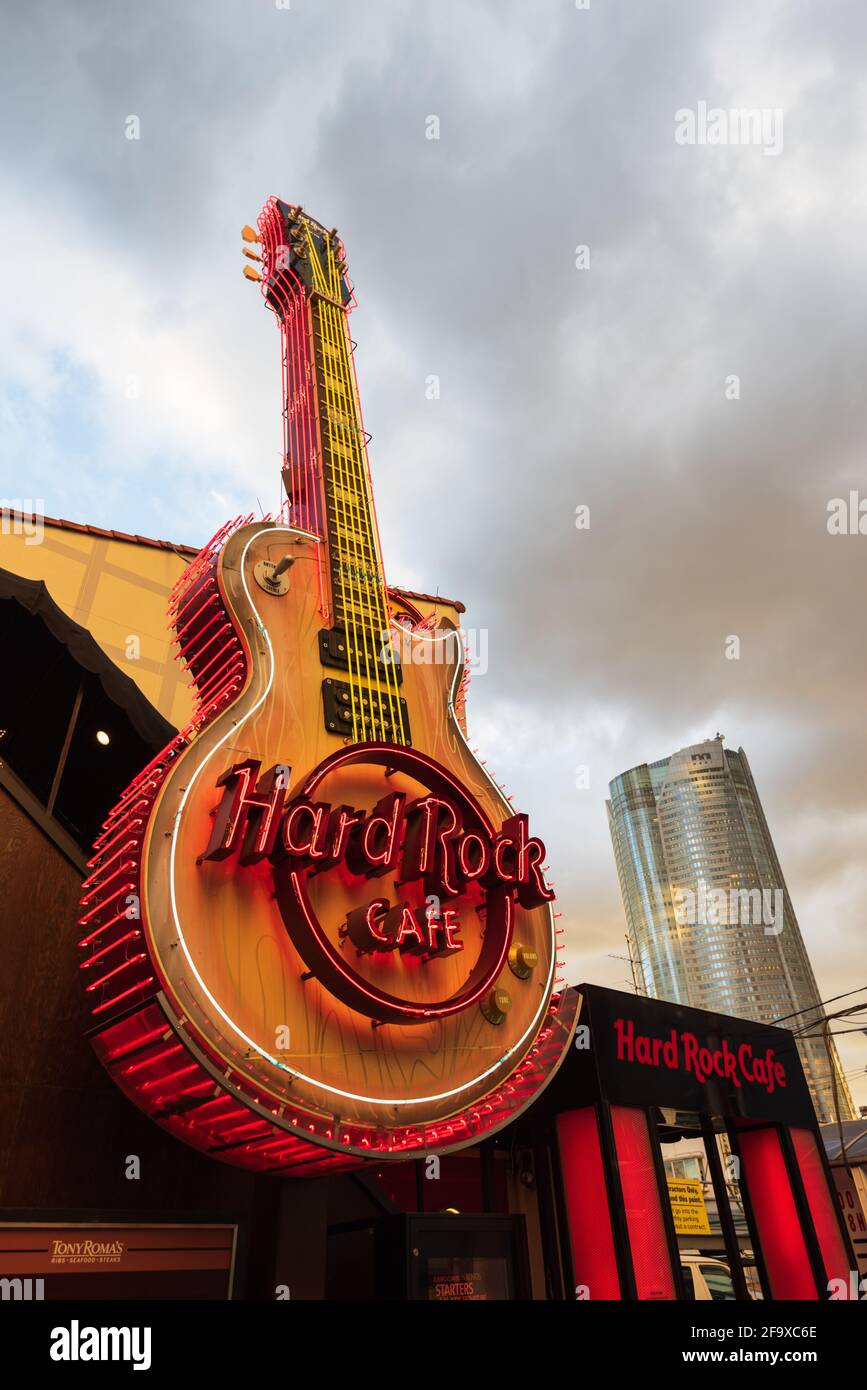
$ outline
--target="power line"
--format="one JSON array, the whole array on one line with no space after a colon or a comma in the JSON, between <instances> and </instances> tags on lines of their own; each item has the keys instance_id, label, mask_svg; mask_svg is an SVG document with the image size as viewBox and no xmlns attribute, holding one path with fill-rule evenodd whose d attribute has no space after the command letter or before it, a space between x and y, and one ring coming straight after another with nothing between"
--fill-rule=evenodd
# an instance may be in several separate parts
<instances>
[{"instance_id":1,"label":"power line","mask_svg":"<svg viewBox=\"0 0 867 1390\"><path fill-rule=\"evenodd\" d=\"M824 1007L828 1004L867 990L867 984L854 990L846 992L815 1004L801 1009L782 1017L772 1020L770 1026L774 1026L778 1024L807 1012Z\"/></svg>"}]
</instances>

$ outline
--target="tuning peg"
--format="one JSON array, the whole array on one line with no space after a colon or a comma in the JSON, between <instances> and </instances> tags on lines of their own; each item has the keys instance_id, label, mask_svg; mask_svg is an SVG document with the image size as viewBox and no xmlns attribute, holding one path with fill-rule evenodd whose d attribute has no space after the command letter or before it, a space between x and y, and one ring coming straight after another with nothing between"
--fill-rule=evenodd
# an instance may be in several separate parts
<instances>
[{"instance_id":1,"label":"tuning peg","mask_svg":"<svg viewBox=\"0 0 867 1390\"><path fill-rule=\"evenodd\" d=\"M244 276L249 280L256 282L261 282L263 278L252 266L246 265L242 267Z\"/></svg>"},{"instance_id":2,"label":"tuning peg","mask_svg":"<svg viewBox=\"0 0 867 1390\"><path fill-rule=\"evenodd\" d=\"M261 239L256 231L250 225L245 225L242 229L241 233L243 241L250 243L260 243Z\"/></svg>"},{"instance_id":3,"label":"tuning peg","mask_svg":"<svg viewBox=\"0 0 867 1390\"><path fill-rule=\"evenodd\" d=\"M242 247L242 253L249 259L261 263L262 261L262 257L246 247Z\"/></svg>"}]
</instances>

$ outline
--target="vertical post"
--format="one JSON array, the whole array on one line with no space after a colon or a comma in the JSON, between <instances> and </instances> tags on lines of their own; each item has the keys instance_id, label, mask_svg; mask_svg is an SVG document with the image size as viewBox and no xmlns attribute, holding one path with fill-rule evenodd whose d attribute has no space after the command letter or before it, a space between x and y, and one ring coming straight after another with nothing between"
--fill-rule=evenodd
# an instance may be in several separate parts
<instances>
[{"instance_id":1,"label":"vertical post","mask_svg":"<svg viewBox=\"0 0 867 1390\"><path fill-rule=\"evenodd\" d=\"M808 1202L800 1169L794 1149L790 1132L786 1126L781 1126L779 1130L780 1143L807 1250L817 1287L819 1298L827 1300L829 1295L828 1281L829 1275L826 1270L811 1210ZM835 1193L834 1206L838 1206Z\"/></svg>"},{"instance_id":2,"label":"vertical post","mask_svg":"<svg viewBox=\"0 0 867 1390\"><path fill-rule=\"evenodd\" d=\"M681 1276L680 1255L675 1225L661 1150L656 1114L654 1110L649 1109L645 1112L657 1183L660 1194L663 1221L674 1279L676 1300L680 1301L683 1297L683 1284Z\"/></svg>"},{"instance_id":3,"label":"vertical post","mask_svg":"<svg viewBox=\"0 0 867 1390\"><path fill-rule=\"evenodd\" d=\"M715 1131L711 1117L703 1112L700 1118L702 1135L713 1189L719 1215L720 1225L736 1297L740 1301L750 1301L737 1235L729 1201L728 1190L720 1160Z\"/></svg>"},{"instance_id":4,"label":"vertical post","mask_svg":"<svg viewBox=\"0 0 867 1390\"><path fill-rule=\"evenodd\" d=\"M743 1164L737 1137L737 1130L732 1122L726 1121L726 1131L732 1153L738 1164L738 1186L749 1233L764 1300L772 1300L771 1287L755 1217L747 1185L743 1177Z\"/></svg>"},{"instance_id":5,"label":"vertical post","mask_svg":"<svg viewBox=\"0 0 867 1390\"><path fill-rule=\"evenodd\" d=\"M83 683L80 683L75 696L66 732L46 805L46 812L49 816L53 816L53 810L68 757L69 750L76 726L82 702L84 690Z\"/></svg>"},{"instance_id":6,"label":"vertical post","mask_svg":"<svg viewBox=\"0 0 867 1390\"><path fill-rule=\"evenodd\" d=\"M555 1188L562 1185L556 1135L550 1135L548 1142L538 1141L534 1144L533 1159L544 1261L547 1298L562 1302L566 1297L566 1287L573 1288L575 1281L572 1272L567 1239L561 1236L562 1220L558 1223L558 1209L563 1212L562 1191L555 1192Z\"/></svg>"},{"instance_id":7,"label":"vertical post","mask_svg":"<svg viewBox=\"0 0 867 1390\"><path fill-rule=\"evenodd\" d=\"M637 1287L630 1245L628 1224L610 1107L609 1102L602 1100L598 1107L600 1136L605 1174L608 1187L611 1222L615 1240L615 1249L623 1299L637 1300Z\"/></svg>"}]
</instances>

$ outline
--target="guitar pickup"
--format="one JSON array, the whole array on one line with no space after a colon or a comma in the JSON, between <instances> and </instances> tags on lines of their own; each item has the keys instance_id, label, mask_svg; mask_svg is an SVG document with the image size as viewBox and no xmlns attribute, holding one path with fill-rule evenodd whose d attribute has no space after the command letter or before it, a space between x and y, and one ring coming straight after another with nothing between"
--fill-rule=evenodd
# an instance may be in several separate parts
<instances>
[{"instance_id":1,"label":"guitar pickup","mask_svg":"<svg viewBox=\"0 0 867 1390\"><path fill-rule=\"evenodd\" d=\"M360 645L352 644L355 665L358 675L365 676L368 670L380 680L390 680L399 686L402 682L402 670L398 654L384 643L380 646L368 636ZM318 635L320 661L323 666L343 670L349 670L349 655L350 643L345 632L340 628L322 628Z\"/></svg>"},{"instance_id":2,"label":"guitar pickup","mask_svg":"<svg viewBox=\"0 0 867 1390\"><path fill-rule=\"evenodd\" d=\"M345 736L353 736L363 741L411 744L407 702L391 692L356 686L330 678L325 678L322 683L324 721L327 732Z\"/></svg>"}]
</instances>

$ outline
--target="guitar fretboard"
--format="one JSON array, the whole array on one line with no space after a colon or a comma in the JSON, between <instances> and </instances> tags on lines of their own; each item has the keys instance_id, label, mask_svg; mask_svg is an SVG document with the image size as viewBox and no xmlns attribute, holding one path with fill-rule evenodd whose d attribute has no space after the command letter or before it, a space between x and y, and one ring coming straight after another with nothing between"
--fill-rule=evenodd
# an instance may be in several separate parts
<instances>
[{"instance_id":1,"label":"guitar fretboard","mask_svg":"<svg viewBox=\"0 0 867 1390\"><path fill-rule=\"evenodd\" d=\"M404 703L399 699L397 673L390 660L390 618L347 317L339 242L310 219L298 217L293 230L294 261L287 262L279 212L260 219L268 264L279 268L268 276L266 294L282 325L284 400L284 481L296 524L323 537L328 573L322 575L323 617L345 636L351 721L345 731L354 740L409 742ZM290 266L303 266L304 278Z\"/></svg>"}]
</instances>

